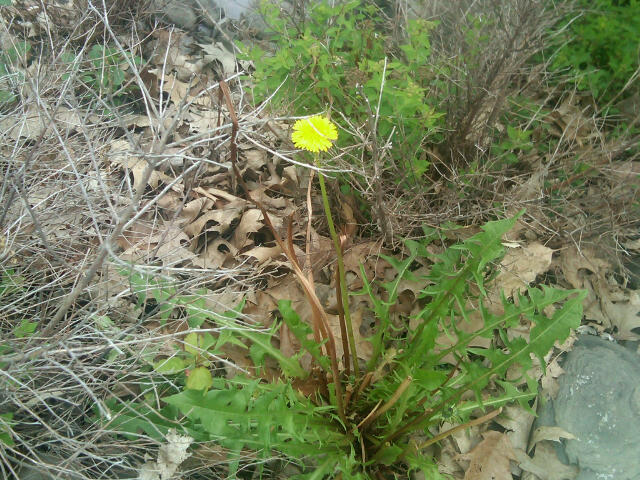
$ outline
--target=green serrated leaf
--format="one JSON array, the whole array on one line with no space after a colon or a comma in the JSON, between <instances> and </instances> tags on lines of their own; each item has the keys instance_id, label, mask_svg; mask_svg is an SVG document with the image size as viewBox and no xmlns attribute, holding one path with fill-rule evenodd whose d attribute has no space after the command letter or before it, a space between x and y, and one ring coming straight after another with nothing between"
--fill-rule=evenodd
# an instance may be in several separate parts
<instances>
[{"instance_id":1,"label":"green serrated leaf","mask_svg":"<svg viewBox=\"0 0 640 480\"><path fill-rule=\"evenodd\" d=\"M214 379L214 388L205 394L194 390L188 390L162 399L169 404L175 406L192 421L198 423L223 446L231 449L236 455L245 447L260 451L266 458L275 446L281 451L293 455L323 452L322 444L332 438L339 442L343 435L334 432L326 423L316 417L315 413L317 409L309 402L295 393L290 385L280 383L263 384L258 381L239 378L231 382L221 379ZM309 445L313 438L323 443L317 445Z\"/></svg>"},{"instance_id":2,"label":"green serrated leaf","mask_svg":"<svg viewBox=\"0 0 640 480\"><path fill-rule=\"evenodd\" d=\"M209 441L211 437L198 428L193 428L191 423L180 418L179 410L175 406L169 405L159 409L152 408L148 405L134 402L122 402L112 398L107 400L107 405L113 417L104 425L112 432L122 434L129 439L134 440L139 439L143 433L154 440L160 442L165 441L165 437L172 429L192 437L199 442Z\"/></svg>"},{"instance_id":3,"label":"green serrated leaf","mask_svg":"<svg viewBox=\"0 0 640 480\"><path fill-rule=\"evenodd\" d=\"M514 306L516 310L521 309L519 315L529 315L537 308L546 303L543 299L548 295L555 299L561 292L564 296L573 295L570 299L566 300L562 307L555 312L552 318L548 318L542 315L536 316L536 321L529 335L529 343L522 338L516 338L508 344L508 353L493 349L468 348L469 352L483 356L490 360L491 366L468 376L466 384L445 402L451 402L460 397L464 390L472 390L478 395L483 387L487 385L492 376L503 376L510 366L518 362L530 368L531 362L530 355L534 354L544 362L543 358L551 349L556 341L564 341L568 336L571 330L578 327L582 318L582 302L587 292L577 291L563 292L544 286L542 290L529 288L531 303L522 302L523 306ZM492 318L491 322L496 329L503 322L503 316ZM517 314L511 311L508 315Z\"/></svg>"},{"instance_id":4,"label":"green serrated leaf","mask_svg":"<svg viewBox=\"0 0 640 480\"><path fill-rule=\"evenodd\" d=\"M444 480L448 477L444 477L439 471L438 468L433 459L414 448L402 457L408 464L410 471L415 471L422 472L425 479L434 480Z\"/></svg>"},{"instance_id":5,"label":"green serrated leaf","mask_svg":"<svg viewBox=\"0 0 640 480\"><path fill-rule=\"evenodd\" d=\"M289 357L285 356L280 350L271 343L272 336L276 333L277 327L275 323L269 331L259 331L246 328L238 328L235 322L234 317L238 314L235 312L229 312L217 316L217 323L233 329L236 334L249 340L252 358L261 364L261 358L265 355L269 355L277 361L285 375L294 377L305 378L309 373L302 368L297 358Z\"/></svg>"},{"instance_id":6,"label":"green serrated leaf","mask_svg":"<svg viewBox=\"0 0 640 480\"><path fill-rule=\"evenodd\" d=\"M325 371L330 371L330 359L322 354L321 345L312 340L312 330L310 326L303 322L293 308L290 300L278 300L278 306L279 310L282 315L284 321L290 330L298 340L303 348L312 356Z\"/></svg>"},{"instance_id":7,"label":"green serrated leaf","mask_svg":"<svg viewBox=\"0 0 640 480\"><path fill-rule=\"evenodd\" d=\"M396 445L385 445L377 456L377 462L381 464L389 466L396 462L400 455L403 453L404 449Z\"/></svg>"}]
</instances>

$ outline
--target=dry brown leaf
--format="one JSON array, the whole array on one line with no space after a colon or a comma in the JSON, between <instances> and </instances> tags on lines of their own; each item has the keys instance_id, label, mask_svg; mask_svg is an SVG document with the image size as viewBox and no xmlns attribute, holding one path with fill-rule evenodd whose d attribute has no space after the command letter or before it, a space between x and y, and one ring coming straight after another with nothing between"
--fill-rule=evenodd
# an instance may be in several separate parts
<instances>
[{"instance_id":1,"label":"dry brown leaf","mask_svg":"<svg viewBox=\"0 0 640 480\"><path fill-rule=\"evenodd\" d=\"M213 202L206 198L197 198L185 204L184 206L180 211L179 222L182 224L188 224L192 222L203 212L208 210L213 207ZM178 210L180 205L177 205L176 213Z\"/></svg>"},{"instance_id":2,"label":"dry brown leaf","mask_svg":"<svg viewBox=\"0 0 640 480\"><path fill-rule=\"evenodd\" d=\"M279 210L278 215L285 217L296 211L296 208L291 201L291 200L281 196L275 197L270 196L266 194L267 186L261 186L251 191L251 198L260 202L266 207L274 208Z\"/></svg>"},{"instance_id":3,"label":"dry brown leaf","mask_svg":"<svg viewBox=\"0 0 640 480\"><path fill-rule=\"evenodd\" d=\"M210 131L217 128L219 126L219 122L224 121L220 117L217 110L211 110L207 109L201 110L193 107L185 116L185 120L189 122L190 131L198 133Z\"/></svg>"},{"instance_id":4,"label":"dry brown leaf","mask_svg":"<svg viewBox=\"0 0 640 480\"><path fill-rule=\"evenodd\" d=\"M134 178L133 185L134 191L145 187L145 185L141 185L144 172L148 166L148 162L136 155L132 154L130 146L128 141L123 139L118 139L111 142L110 147L110 162L123 168L131 172ZM148 185L155 189L161 181L161 177L155 169L151 174L148 180Z\"/></svg>"},{"instance_id":5,"label":"dry brown leaf","mask_svg":"<svg viewBox=\"0 0 640 480\"><path fill-rule=\"evenodd\" d=\"M36 106L30 106L25 113L18 118L13 115L4 116L0 122L0 135L6 135L13 140L17 140L21 137L23 137L35 140L49 128L51 124L46 116ZM55 111L55 123L61 130L75 129L97 119L94 118L84 119L79 115L78 111L59 106Z\"/></svg>"},{"instance_id":6,"label":"dry brown leaf","mask_svg":"<svg viewBox=\"0 0 640 480\"><path fill-rule=\"evenodd\" d=\"M602 259L590 248L583 248L579 251L574 247L563 250L560 259L560 265L566 280L576 289L583 288L584 284L584 271L592 272L604 277L605 272L610 271L611 267L610 263Z\"/></svg>"},{"instance_id":7,"label":"dry brown leaf","mask_svg":"<svg viewBox=\"0 0 640 480\"><path fill-rule=\"evenodd\" d=\"M116 239L116 242L121 249L126 250L133 247L136 248L141 244L148 244L150 236L155 232L154 228L146 223L141 221L136 221L123 231L122 235Z\"/></svg>"},{"instance_id":8,"label":"dry brown leaf","mask_svg":"<svg viewBox=\"0 0 640 480\"><path fill-rule=\"evenodd\" d=\"M184 227L184 231L191 237L199 236L206 226L206 231L216 232L222 234L227 232L232 222L241 216L244 204L230 203L219 209L208 211L201 215L195 220Z\"/></svg>"},{"instance_id":9,"label":"dry brown leaf","mask_svg":"<svg viewBox=\"0 0 640 480\"><path fill-rule=\"evenodd\" d=\"M558 357L556 355L549 363L548 361L545 374L541 380L542 391L547 394L551 397L555 398L559 388L558 379L564 372L558 361Z\"/></svg>"},{"instance_id":10,"label":"dry brown leaf","mask_svg":"<svg viewBox=\"0 0 640 480\"><path fill-rule=\"evenodd\" d=\"M118 239L118 244L125 250L119 257L123 259L134 260L143 259L148 262L153 257L161 260L164 266L174 266L192 260L196 257L194 253L188 249L190 238L174 224L169 222L151 229L139 223L134 224L134 228Z\"/></svg>"},{"instance_id":11,"label":"dry brown leaf","mask_svg":"<svg viewBox=\"0 0 640 480\"><path fill-rule=\"evenodd\" d=\"M211 187L204 188L200 187L197 187L193 189L194 192L205 196L211 200L217 203L221 200L225 200L229 203L247 203L245 200L235 196L223 190Z\"/></svg>"},{"instance_id":12,"label":"dry brown leaf","mask_svg":"<svg viewBox=\"0 0 640 480\"><path fill-rule=\"evenodd\" d=\"M438 471L443 474L451 476L456 480L461 480L463 477L465 468L468 467L468 460L465 464L464 467L460 465L460 455L458 452L456 442L451 437L447 437L440 442L439 454L437 455L438 463Z\"/></svg>"},{"instance_id":13,"label":"dry brown leaf","mask_svg":"<svg viewBox=\"0 0 640 480\"><path fill-rule=\"evenodd\" d=\"M558 138L562 138L566 141L575 141L581 148L583 145L583 141L597 134L594 122L584 114L580 107L576 105L577 99L574 95L566 97L566 100L549 114L548 119L556 124L559 130Z\"/></svg>"},{"instance_id":14,"label":"dry brown leaf","mask_svg":"<svg viewBox=\"0 0 640 480\"><path fill-rule=\"evenodd\" d=\"M349 272L358 276L357 280L348 282L350 290L355 290L361 288L363 284L361 278L360 265L363 266L368 281L372 282L377 279L384 279L386 273L393 270L388 262L379 256L382 253L389 253L382 249L382 240L374 242L366 242L354 245L347 249L344 253L343 258L345 270L349 278Z\"/></svg>"},{"instance_id":15,"label":"dry brown leaf","mask_svg":"<svg viewBox=\"0 0 640 480\"><path fill-rule=\"evenodd\" d=\"M469 334L478 331L484 327L484 321L480 313L476 311L472 311L468 316L469 321L463 320L457 322L456 327L461 331ZM448 334L444 332L440 332L436 340L436 351L442 351L458 343L458 338L450 328ZM491 339L480 336L477 336L469 342L469 346L485 348L489 348L491 344ZM456 360L452 353L442 358L442 362L455 364ZM410 328L415 329L421 320L412 318L410 321Z\"/></svg>"},{"instance_id":16,"label":"dry brown leaf","mask_svg":"<svg viewBox=\"0 0 640 480\"><path fill-rule=\"evenodd\" d=\"M561 267L566 278L574 288L585 289L588 293L583 303L585 319L600 323L604 328L615 329L614 336L620 340L640 340L640 291L624 289L609 280L609 275L613 270L610 264L596 255L591 249L583 248L580 252L575 248L564 250L561 259Z\"/></svg>"},{"instance_id":17,"label":"dry brown leaf","mask_svg":"<svg viewBox=\"0 0 640 480\"><path fill-rule=\"evenodd\" d=\"M272 310L279 300L291 300L293 308L303 321L310 325L313 314L311 307L303 291L292 274L288 279L267 289L266 294L273 300L267 303L268 313ZM372 345L360 333L360 328L365 310L352 307L351 315L354 337L359 358L369 360L372 353ZM338 315L328 314L329 327L334 337L337 355L341 361L344 351L342 345L342 341ZM316 293L321 303L325 308L335 301L334 289L328 285L316 284ZM296 352L301 347L296 339L289 338Z\"/></svg>"},{"instance_id":18,"label":"dry brown leaf","mask_svg":"<svg viewBox=\"0 0 640 480\"><path fill-rule=\"evenodd\" d=\"M366 269L366 261L371 257L376 257L375 261L380 253L386 253L382 249L380 241L371 241L354 245L344 252L343 258L345 271L351 271L356 273L360 273L360 264L365 264L365 271ZM390 265L384 260L385 268ZM369 276L369 271L366 272ZM372 270L371 273L375 273ZM369 278L370 281L373 278Z\"/></svg>"},{"instance_id":19,"label":"dry brown leaf","mask_svg":"<svg viewBox=\"0 0 640 480\"><path fill-rule=\"evenodd\" d=\"M242 154L246 162L246 168L258 172L267 164L267 152L263 150L259 149L251 148L253 149L243 151Z\"/></svg>"},{"instance_id":20,"label":"dry brown leaf","mask_svg":"<svg viewBox=\"0 0 640 480\"><path fill-rule=\"evenodd\" d=\"M517 448L526 449L531 427L535 419L535 415L531 411L526 409L519 405L503 407L503 413L494 420L497 423L507 430L507 434L513 448Z\"/></svg>"},{"instance_id":21,"label":"dry brown leaf","mask_svg":"<svg viewBox=\"0 0 640 480\"><path fill-rule=\"evenodd\" d=\"M287 179L292 182L294 186L299 187L300 187L300 181L298 177L298 174L297 169L295 165L291 165L289 166L284 168L283 171L283 177Z\"/></svg>"},{"instance_id":22,"label":"dry brown leaf","mask_svg":"<svg viewBox=\"0 0 640 480\"><path fill-rule=\"evenodd\" d=\"M450 436L457 448L460 454L457 459L466 462L463 466L466 470L469 466L469 460L466 456L474 447L482 441L480 426L476 425L471 427L454 431ZM451 430L458 425L454 423L444 422L438 427L438 432L441 433Z\"/></svg>"},{"instance_id":23,"label":"dry brown leaf","mask_svg":"<svg viewBox=\"0 0 640 480\"><path fill-rule=\"evenodd\" d=\"M239 250L252 243L253 243L249 238L249 234L257 232L265 225L262 222L263 216L259 209L251 209L246 211L245 211L239 223L235 229L233 237L233 245Z\"/></svg>"},{"instance_id":24,"label":"dry brown leaf","mask_svg":"<svg viewBox=\"0 0 640 480\"><path fill-rule=\"evenodd\" d=\"M234 258L237 254L237 249L232 244L221 238L217 238L208 243L204 250L197 257L192 260L193 264L201 268L214 269L224 266L225 261L230 258Z\"/></svg>"},{"instance_id":25,"label":"dry brown leaf","mask_svg":"<svg viewBox=\"0 0 640 480\"><path fill-rule=\"evenodd\" d=\"M273 259L282 255L282 251L280 247L276 245L272 247L265 247L263 246L255 247L245 252L241 253L242 256L252 257L257 259L257 263L261 265L272 259Z\"/></svg>"},{"instance_id":26,"label":"dry brown leaf","mask_svg":"<svg viewBox=\"0 0 640 480\"><path fill-rule=\"evenodd\" d=\"M341 201L340 204L342 210L342 214L344 223L344 229L345 233L351 242L351 240L356 233L357 227L357 221L355 218L353 208L345 201Z\"/></svg>"},{"instance_id":27,"label":"dry brown leaf","mask_svg":"<svg viewBox=\"0 0 640 480\"><path fill-rule=\"evenodd\" d=\"M221 42L212 43L198 44L204 52L203 58L206 64L216 61L219 62L222 67L222 73L225 79L235 73L236 65L235 55L231 52L227 50Z\"/></svg>"},{"instance_id":28,"label":"dry brown leaf","mask_svg":"<svg viewBox=\"0 0 640 480\"><path fill-rule=\"evenodd\" d=\"M362 309L351 312L351 319L358 358L366 361L370 360L373 350L372 344L366 339L361 336L360 331L360 326L362 323L364 312ZM336 344L336 353L342 364L344 352L340 327L339 318L337 315L329 315L329 327L334 337Z\"/></svg>"},{"instance_id":29,"label":"dry brown leaf","mask_svg":"<svg viewBox=\"0 0 640 480\"><path fill-rule=\"evenodd\" d=\"M515 460L516 456L511 446L509 439L505 434L494 431L489 431L483 434L484 440L477 445L468 455L471 462L465 474L464 480L512 480L512 476L510 466L510 460Z\"/></svg>"},{"instance_id":30,"label":"dry brown leaf","mask_svg":"<svg viewBox=\"0 0 640 480\"><path fill-rule=\"evenodd\" d=\"M574 480L577 476L579 472L578 467L566 465L559 460L551 443L543 441L536 446L535 456L531 458L522 449L516 449L515 452L519 466L523 471L532 473L541 480Z\"/></svg>"},{"instance_id":31,"label":"dry brown leaf","mask_svg":"<svg viewBox=\"0 0 640 480\"><path fill-rule=\"evenodd\" d=\"M549 164L541 159L535 159L533 167L533 171L524 183L518 185L513 189L511 194L515 200L523 202L528 201L532 201L540 197L543 190L545 180L549 172ZM519 231L525 226L519 220L516 226L509 234L514 236L516 229Z\"/></svg>"},{"instance_id":32,"label":"dry brown leaf","mask_svg":"<svg viewBox=\"0 0 640 480\"><path fill-rule=\"evenodd\" d=\"M203 59L197 59L191 54L192 50L191 46L193 41L188 34L174 30L170 32L166 30L157 29L151 34L157 41L154 50L149 55L152 64L158 65L159 69L150 69L149 71L160 77L162 70L170 71L175 70L177 78L186 82L192 77L194 73L200 73L204 64Z\"/></svg>"},{"instance_id":33,"label":"dry brown leaf","mask_svg":"<svg viewBox=\"0 0 640 480\"><path fill-rule=\"evenodd\" d=\"M160 208L164 209L171 214L176 212L182 204L182 196L177 192L171 190L162 195L156 198L156 203Z\"/></svg>"},{"instance_id":34,"label":"dry brown leaf","mask_svg":"<svg viewBox=\"0 0 640 480\"><path fill-rule=\"evenodd\" d=\"M180 229L174 226L170 226L165 230L149 239L157 246L154 257L161 259L163 266L176 266L184 262L195 258L195 254L186 247L190 245L190 241L187 235L183 233Z\"/></svg>"},{"instance_id":35,"label":"dry brown leaf","mask_svg":"<svg viewBox=\"0 0 640 480\"><path fill-rule=\"evenodd\" d=\"M211 110L212 112L216 110L216 102L212 91L205 91L202 84L187 81L193 72L189 73L191 69L197 72L202 69L202 65L201 61L196 63L189 62L187 56L177 56L175 62L181 62L181 71L164 75L164 81L162 85L162 90L168 94L174 105L180 105L183 100L187 101L196 106L204 107ZM157 70L148 70L153 73L161 77L161 72ZM182 82L181 78L186 80ZM187 73L186 78L184 73Z\"/></svg>"},{"instance_id":36,"label":"dry brown leaf","mask_svg":"<svg viewBox=\"0 0 640 480\"><path fill-rule=\"evenodd\" d=\"M512 297L515 292L523 292L535 278L549 269L552 261L553 250L537 242L535 242L520 248L509 248L501 263L501 270L494 282L496 290L502 290L507 297Z\"/></svg>"},{"instance_id":37,"label":"dry brown leaf","mask_svg":"<svg viewBox=\"0 0 640 480\"><path fill-rule=\"evenodd\" d=\"M415 297L426 288L428 284L428 280L422 278L429 274L431 268L426 266L422 266L412 272L417 279L418 280L401 279L398 285L398 292L410 291Z\"/></svg>"},{"instance_id":38,"label":"dry brown leaf","mask_svg":"<svg viewBox=\"0 0 640 480\"><path fill-rule=\"evenodd\" d=\"M640 340L640 290L636 290L628 292L628 296L626 300L620 301L612 301L606 298L604 300L604 310L609 319L612 319L612 325L617 328L614 336L620 340Z\"/></svg>"},{"instance_id":39,"label":"dry brown leaf","mask_svg":"<svg viewBox=\"0 0 640 480\"><path fill-rule=\"evenodd\" d=\"M543 441L549 441L560 442L561 439L577 439L574 435L557 426L543 426L536 428L532 435L530 445L528 450L530 451L538 442Z\"/></svg>"},{"instance_id":40,"label":"dry brown leaf","mask_svg":"<svg viewBox=\"0 0 640 480\"><path fill-rule=\"evenodd\" d=\"M314 272L319 272L327 265L335 260L335 254L333 242L330 238L320 235L311 227L310 234L310 243L309 247L310 253L308 257L306 255L302 258L299 259L301 264L304 268L309 268Z\"/></svg>"}]
</instances>

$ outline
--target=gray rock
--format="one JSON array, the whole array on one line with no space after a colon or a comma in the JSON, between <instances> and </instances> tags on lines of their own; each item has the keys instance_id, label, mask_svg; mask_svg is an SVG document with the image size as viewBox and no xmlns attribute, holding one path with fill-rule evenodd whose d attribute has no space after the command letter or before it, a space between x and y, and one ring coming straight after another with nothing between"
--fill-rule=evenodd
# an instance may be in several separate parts
<instances>
[{"instance_id":1,"label":"gray rock","mask_svg":"<svg viewBox=\"0 0 640 480\"><path fill-rule=\"evenodd\" d=\"M578 480L640 480L640 361L640 357L621 346L598 337L586 335L581 337L567 357L563 367L566 373L559 380L560 387L554 403L556 425L575 435L577 439L565 441L565 450L570 462L579 465L582 470Z\"/></svg>"},{"instance_id":2,"label":"gray rock","mask_svg":"<svg viewBox=\"0 0 640 480\"><path fill-rule=\"evenodd\" d=\"M186 30L195 30L202 24L209 28L214 28L226 19L237 21L244 17L255 14L256 9L254 0L220 0L217 2L214 0L154 0L153 4L156 10L163 16L165 20L177 26Z\"/></svg>"},{"instance_id":3,"label":"gray rock","mask_svg":"<svg viewBox=\"0 0 640 480\"><path fill-rule=\"evenodd\" d=\"M217 23L221 22L225 15L214 0L153 0L153 5L156 10L164 20L188 31L195 31L203 27L210 29L214 29Z\"/></svg>"},{"instance_id":4,"label":"gray rock","mask_svg":"<svg viewBox=\"0 0 640 480\"><path fill-rule=\"evenodd\" d=\"M227 17L237 21L244 15L250 14L255 8L255 2L252 0L220 0L220 5L224 11Z\"/></svg>"}]
</instances>

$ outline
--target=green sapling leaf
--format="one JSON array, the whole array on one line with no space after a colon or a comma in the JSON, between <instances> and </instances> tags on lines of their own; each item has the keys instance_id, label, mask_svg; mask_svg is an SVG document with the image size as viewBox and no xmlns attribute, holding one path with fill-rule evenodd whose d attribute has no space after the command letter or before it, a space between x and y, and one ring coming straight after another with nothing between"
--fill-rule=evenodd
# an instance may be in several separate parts
<instances>
[{"instance_id":1,"label":"green sapling leaf","mask_svg":"<svg viewBox=\"0 0 640 480\"><path fill-rule=\"evenodd\" d=\"M154 363L154 370L159 373L164 374L174 374L181 373L185 368L185 363L183 359L176 356L166 359L164 359Z\"/></svg>"},{"instance_id":2,"label":"green sapling leaf","mask_svg":"<svg viewBox=\"0 0 640 480\"><path fill-rule=\"evenodd\" d=\"M204 367L197 367L189 372L186 382L186 388L192 390L207 390L211 387L213 383L212 376L210 370Z\"/></svg>"},{"instance_id":3,"label":"green sapling leaf","mask_svg":"<svg viewBox=\"0 0 640 480\"><path fill-rule=\"evenodd\" d=\"M196 356L200 355L202 350L202 338L198 333L192 332L185 336L184 341L184 348L186 352Z\"/></svg>"}]
</instances>

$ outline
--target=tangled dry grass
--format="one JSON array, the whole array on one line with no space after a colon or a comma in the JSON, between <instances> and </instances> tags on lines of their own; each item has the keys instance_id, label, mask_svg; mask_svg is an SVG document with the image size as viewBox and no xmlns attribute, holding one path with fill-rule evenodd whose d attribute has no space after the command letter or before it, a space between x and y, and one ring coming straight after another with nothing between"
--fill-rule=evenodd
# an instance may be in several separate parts
<instances>
[{"instance_id":1,"label":"tangled dry grass","mask_svg":"<svg viewBox=\"0 0 640 480\"><path fill-rule=\"evenodd\" d=\"M126 438L111 430L108 400L154 398L156 388L149 380L149 358L170 354L185 330L184 319L176 318L167 324L149 321L160 305L149 302L139 306L123 268L174 281L184 293L205 289L209 306L223 311L261 286L266 276L282 272L275 252L265 268L266 251L246 248L269 248L268 239L257 241L263 226L251 230L253 245L232 236L242 217L230 221L220 236L220 217L208 216L189 239L166 227L181 222L193 204L195 189L222 184L231 198L237 193L227 160L231 123L215 102L219 83L210 77L200 84L193 78L179 95L164 87L173 65L168 62L171 40L155 52L159 65L137 64L132 57L147 57L149 39L180 34L159 28L141 1L132 17L128 2L94 3L88 0L84 9L59 6L55 11L25 2L3 13L1 28L2 46L30 42L31 48L12 63L12 74L1 83L17 95L0 113L1 186L0 191L0 415L0 432L10 433L11 442L0 442L0 473L5 478L134 478L159 444L147 435ZM426 152L433 164L431 184L421 192L399 190L365 155L345 154L359 192L382 212L377 226L388 231L388 244L425 223L437 226L446 221L469 224L528 207L527 224L532 233L561 246L568 242L605 244L617 255L621 238L630 238L638 225L638 194L632 183L638 174L634 138L608 139L598 113L574 93L539 87L545 84L544 70L524 68L552 17L540 2L517 1L505 11L494 2L470 2L487 14L487 26L477 30L481 36L498 30L485 48L493 54L473 53L474 63L455 64L462 54L451 49L468 28L456 10L431 11L443 20L433 48L451 61L447 81L452 90L440 94L449 123L445 145ZM281 128L288 119L265 119L248 104L239 82L235 84L240 130L247 151L262 152L258 165L246 154L243 173L257 192L266 177L272 189L291 194L281 206L273 196L273 209L281 219L296 210L304 212L305 184L289 191L294 170L265 158L285 158L292 151ZM498 156L475 171L471 168L490 153L490 131L504 127L502 118L519 94L535 98L539 109L530 116L513 120L532 127L535 135L555 137L554 148L543 154L522 152L516 165L505 166ZM128 81L114 90L91 88L89 51L95 45L110 45L119 56ZM184 478L211 478L225 457L210 451L183 465ZM200 102L218 114L197 133L184 128L186 118L195 124L192 107ZM372 136L372 129L354 127L353 133L381 160L390 147ZM113 144L124 141L127 156L143 162L117 167ZM210 243L208 233L223 256L206 256L208 263L195 264ZM210 199L219 209L236 201L218 192ZM15 335L22 322L38 323L33 335ZM229 254L253 252L242 261L229 261Z\"/></svg>"},{"instance_id":2,"label":"tangled dry grass","mask_svg":"<svg viewBox=\"0 0 640 480\"><path fill-rule=\"evenodd\" d=\"M141 77L144 67L126 59L139 55L143 40L136 30L143 22L134 23L121 4L87 4L84 10L47 5L18 6L3 12L2 30L3 46L29 42L32 48L11 65L12 76L2 80L17 96L1 114L2 184L0 222L2 226L0 326L2 330L0 399L3 416L0 431L10 432L9 441L0 445L0 476L6 478L135 478L151 447L148 437L124 442L109 429L110 412L104 401L120 391L136 396L150 391L142 357L157 351L162 343L181 336L179 332L165 333L156 325L142 325L141 311L132 308L130 287L116 269L131 265L118 257L118 243L136 222L153 225L161 196L204 165L202 161L184 169L158 194L147 195L144 188L152 174L171 158L184 157L174 131L189 105L186 101L176 109L168 109L158 92L151 92ZM178 275L185 290L206 286L212 291L224 289L224 309L230 305L234 290L240 291L251 273L247 267L203 269L148 265L144 272ZM94 45L112 45L128 73L129 84L112 91L97 91L87 86L94 74L87 54ZM114 171L105 163L111 143L119 136L128 144L128 154L147 159L137 178ZM223 125L189 141L189 147L212 140L220 146L228 136L229 125ZM38 323L36 334L22 337L13 333L22 320ZM150 138L142 140L131 119L146 118L151 126ZM126 100L115 109L113 99L120 95ZM194 469L207 468L211 460ZM164 155L168 148L177 153Z\"/></svg>"}]
</instances>

